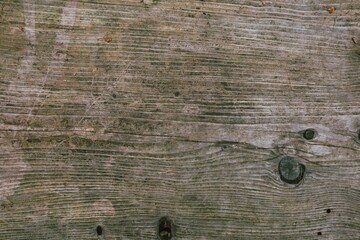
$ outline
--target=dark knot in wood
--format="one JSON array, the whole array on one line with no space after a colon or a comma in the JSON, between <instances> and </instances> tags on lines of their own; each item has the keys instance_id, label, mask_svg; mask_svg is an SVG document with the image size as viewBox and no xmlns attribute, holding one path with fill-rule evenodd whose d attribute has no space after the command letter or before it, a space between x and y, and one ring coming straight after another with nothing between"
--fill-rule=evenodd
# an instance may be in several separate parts
<instances>
[{"instance_id":1,"label":"dark knot in wood","mask_svg":"<svg viewBox=\"0 0 360 240\"><path fill-rule=\"evenodd\" d=\"M162 217L159 221L159 239L162 240L171 240L172 238L172 225L171 220L166 217Z\"/></svg>"},{"instance_id":2,"label":"dark knot in wood","mask_svg":"<svg viewBox=\"0 0 360 240\"><path fill-rule=\"evenodd\" d=\"M278 168L279 168L279 172L281 180L289 184L298 184L303 178L305 171L305 166L297 161L294 157L286 156L280 160Z\"/></svg>"},{"instance_id":3,"label":"dark knot in wood","mask_svg":"<svg viewBox=\"0 0 360 240\"><path fill-rule=\"evenodd\" d=\"M315 138L317 134L317 132L313 129L306 129L303 133L303 137L307 140L311 140Z\"/></svg>"}]
</instances>

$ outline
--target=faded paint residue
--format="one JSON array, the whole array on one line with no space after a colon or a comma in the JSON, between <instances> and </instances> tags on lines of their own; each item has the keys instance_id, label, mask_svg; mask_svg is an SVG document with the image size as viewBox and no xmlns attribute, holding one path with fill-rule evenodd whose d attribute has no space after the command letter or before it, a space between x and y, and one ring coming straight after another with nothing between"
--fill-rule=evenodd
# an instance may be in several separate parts
<instances>
[{"instance_id":1,"label":"faded paint residue","mask_svg":"<svg viewBox=\"0 0 360 240\"><path fill-rule=\"evenodd\" d=\"M100 214L109 215L114 215L115 213L115 209L111 201L107 199L101 199L97 201L93 204L93 206L96 212L99 212Z\"/></svg>"},{"instance_id":2,"label":"faded paint residue","mask_svg":"<svg viewBox=\"0 0 360 240\"><path fill-rule=\"evenodd\" d=\"M296 147L291 145L288 145L283 148L283 153L286 155L290 155L288 156L295 155L296 155L297 151L296 152Z\"/></svg>"},{"instance_id":3,"label":"faded paint residue","mask_svg":"<svg viewBox=\"0 0 360 240\"><path fill-rule=\"evenodd\" d=\"M69 32L64 29L59 29L56 34L55 45L52 54L52 59L49 64L47 73L43 77L40 81L41 83L40 88L36 91L38 91L38 99L34 99L34 106L40 99L40 95L48 93L44 88L44 86L53 83L57 80L55 76L61 71L67 56L68 47L70 42L70 37ZM76 9L77 1L68 1L63 9L63 12L61 18L61 26L66 27L71 27L74 25L76 17ZM30 110L29 115L31 115L34 107Z\"/></svg>"},{"instance_id":4,"label":"faded paint residue","mask_svg":"<svg viewBox=\"0 0 360 240\"><path fill-rule=\"evenodd\" d=\"M20 86L23 86L27 76L29 72L31 72L34 63L36 58L35 53L33 46L37 45L36 44L35 25L35 4L33 0L24 0L24 7L25 27L24 29L26 40L28 43L25 51L24 56L17 70L17 81L11 81L8 90L9 92L18 91Z\"/></svg>"},{"instance_id":5,"label":"faded paint residue","mask_svg":"<svg viewBox=\"0 0 360 240\"><path fill-rule=\"evenodd\" d=\"M114 158L112 157L111 157L105 162L104 167L107 171L109 171L113 170L113 169L115 162Z\"/></svg>"},{"instance_id":6,"label":"faded paint residue","mask_svg":"<svg viewBox=\"0 0 360 240\"><path fill-rule=\"evenodd\" d=\"M318 156L326 156L331 154L332 152L331 148L327 146L317 145L312 145L314 146L310 146L309 150L313 155Z\"/></svg>"},{"instance_id":7,"label":"faded paint residue","mask_svg":"<svg viewBox=\"0 0 360 240\"><path fill-rule=\"evenodd\" d=\"M30 165L25 162L23 153L17 146L13 144L6 141L7 137L0 137L0 150L1 154L0 163L0 201L4 200L8 197L14 194L16 190L19 186L23 178L26 171L30 169Z\"/></svg>"},{"instance_id":8,"label":"faded paint residue","mask_svg":"<svg viewBox=\"0 0 360 240\"><path fill-rule=\"evenodd\" d=\"M154 3L154 0L142 0L142 3L146 4L144 5L149 5Z\"/></svg>"}]
</instances>

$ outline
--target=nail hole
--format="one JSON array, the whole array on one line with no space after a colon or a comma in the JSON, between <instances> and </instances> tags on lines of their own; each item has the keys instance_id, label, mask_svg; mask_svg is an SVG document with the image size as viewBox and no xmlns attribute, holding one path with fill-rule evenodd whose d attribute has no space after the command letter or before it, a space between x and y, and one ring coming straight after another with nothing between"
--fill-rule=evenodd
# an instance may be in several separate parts
<instances>
[{"instance_id":1,"label":"nail hole","mask_svg":"<svg viewBox=\"0 0 360 240\"><path fill-rule=\"evenodd\" d=\"M322 232L318 232L317 235L322 235Z\"/></svg>"},{"instance_id":2,"label":"nail hole","mask_svg":"<svg viewBox=\"0 0 360 240\"><path fill-rule=\"evenodd\" d=\"M307 140L311 140L315 138L316 134L316 131L313 129L306 129L303 133L303 137Z\"/></svg>"},{"instance_id":3,"label":"nail hole","mask_svg":"<svg viewBox=\"0 0 360 240\"><path fill-rule=\"evenodd\" d=\"M159 236L160 240L171 240L172 238L172 227L171 220L166 217L162 217L159 221Z\"/></svg>"},{"instance_id":4,"label":"nail hole","mask_svg":"<svg viewBox=\"0 0 360 240\"><path fill-rule=\"evenodd\" d=\"M327 9L327 10L329 13L330 14L335 13L333 12L337 9L333 6L329 6Z\"/></svg>"},{"instance_id":5,"label":"nail hole","mask_svg":"<svg viewBox=\"0 0 360 240\"><path fill-rule=\"evenodd\" d=\"M106 34L105 36L104 34L103 40L108 43L110 43L112 40L112 36L110 34Z\"/></svg>"},{"instance_id":6,"label":"nail hole","mask_svg":"<svg viewBox=\"0 0 360 240\"><path fill-rule=\"evenodd\" d=\"M96 231L98 236L99 234L99 236L102 235L103 231L103 228L101 226L97 226Z\"/></svg>"},{"instance_id":7,"label":"nail hole","mask_svg":"<svg viewBox=\"0 0 360 240\"><path fill-rule=\"evenodd\" d=\"M305 170L305 166L297 161L294 157L286 156L280 160L278 168L281 180L289 184L298 184L303 178Z\"/></svg>"},{"instance_id":8,"label":"nail hole","mask_svg":"<svg viewBox=\"0 0 360 240\"><path fill-rule=\"evenodd\" d=\"M327 213L331 213L331 209L327 209L326 211Z\"/></svg>"},{"instance_id":9,"label":"nail hole","mask_svg":"<svg viewBox=\"0 0 360 240\"><path fill-rule=\"evenodd\" d=\"M112 93L112 98L115 98L113 99L117 98L117 94L116 93Z\"/></svg>"},{"instance_id":10,"label":"nail hole","mask_svg":"<svg viewBox=\"0 0 360 240\"><path fill-rule=\"evenodd\" d=\"M173 94L177 97L180 96L180 92L178 91L177 91Z\"/></svg>"}]
</instances>

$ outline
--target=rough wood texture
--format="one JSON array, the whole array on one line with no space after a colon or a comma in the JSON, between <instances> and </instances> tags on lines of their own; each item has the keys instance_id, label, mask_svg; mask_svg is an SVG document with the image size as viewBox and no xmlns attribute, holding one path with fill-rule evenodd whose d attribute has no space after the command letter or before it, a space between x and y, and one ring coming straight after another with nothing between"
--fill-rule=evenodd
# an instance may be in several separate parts
<instances>
[{"instance_id":1,"label":"rough wood texture","mask_svg":"<svg viewBox=\"0 0 360 240\"><path fill-rule=\"evenodd\" d=\"M201 1L189 0L86 0L82 1L36 0L1 0L0 5L0 142L0 239L37 239L157 239L159 219L166 215L173 223L173 239L360 239L360 142L358 134L360 127L360 0L258 0L205 0ZM277 163L285 155L294 157L307 168L300 184L287 184L280 180ZM314 140L305 140L302 135L306 128L314 128L317 132Z\"/></svg>"}]
</instances>

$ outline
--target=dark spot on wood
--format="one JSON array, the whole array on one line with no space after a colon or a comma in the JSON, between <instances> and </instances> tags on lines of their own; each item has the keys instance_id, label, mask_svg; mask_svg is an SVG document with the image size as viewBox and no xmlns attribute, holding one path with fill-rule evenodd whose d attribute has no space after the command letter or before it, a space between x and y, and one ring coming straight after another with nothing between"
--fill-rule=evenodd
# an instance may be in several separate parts
<instances>
[{"instance_id":1,"label":"dark spot on wood","mask_svg":"<svg viewBox=\"0 0 360 240\"><path fill-rule=\"evenodd\" d=\"M327 209L326 211L327 213L331 213L331 209Z\"/></svg>"},{"instance_id":2,"label":"dark spot on wood","mask_svg":"<svg viewBox=\"0 0 360 240\"><path fill-rule=\"evenodd\" d=\"M97 226L96 231L98 236L101 236L103 233L103 228L101 226Z\"/></svg>"},{"instance_id":3,"label":"dark spot on wood","mask_svg":"<svg viewBox=\"0 0 360 240\"><path fill-rule=\"evenodd\" d=\"M180 96L180 92L178 91L177 91L173 94L177 97Z\"/></svg>"},{"instance_id":4,"label":"dark spot on wood","mask_svg":"<svg viewBox=\"0 0 360 240\"><path fill-rule=\"evenodd\" d=\"M322 232L318 232L317 235L320 235L318 236L322 235Z\"/></svg>"},{"instance_id":5,"label":"dark spot on wood","mask_svg":"<svg viewBox=\"0 0 360 240\"><path fill-rule=\"evenodd\" d=\"M4 209L13 207L13 203L9 201L5 202L4 202L0 204L1 208Z\"/></svg>"},{"instance_id":6,"label":"dark spot on wood","mask_svg":"<svg viewBox=\"0 0 360 240\"><path fill-rule=\"evenodd\" d=\"M317 132L313 129L307 129L303 132L303 136L306 140L310 140L314 139L317 134Z\"/></svg>"},{"instance_id":7,"label":"dark spot on wood","mask_svg":"<svg viewBox=\"0 0 360 240\"><path fill-rule=\"evenodd\" d=\"M225 145L221 146L221 149L224 151L230 148L228 145Z\"/></svg>"},{"instance_id":8,"label":"dark spot on wood","mask_svg":"<svg viewBox=\"0 0 360 240\"><path fill-rule=\"evenodd\" d=\"M112 98L115 98L113 99L117 98L117 94L116 93L112 93Z\"/></svg>"},{"instance_id":9,"label":"dark spot on wood","mask_svg":"<svg viewBox=\"0 0 360 240\"><path fill-rule=\"evenodd\" d=\"M158 231L159 239L162 240L168 240L172 239L172 224L170 219L166 217L162 217L159 221L159 233Z\"/></svg>"},{"instance_id":10,"label":"dark spot on wood","mask_svg":"<svg viewBox=\"0 0 360 240\"><path fill-rule=\"evenodd\" d=\"M59 143L63 141L64 141L64 137L62 136L56 136L55 139L56 142Z\"/></svg>"},{"instance_id":11,"label":"dark spot on wood","mask_svg":"<svg viewBox=\"0 0 360 240\"><path fill-rule=\"evenodd\" d=\"M36 138L33 138L25 140L29 143L39 143L42 141L40 139Z\"/></svg>"},{"instance_id":12,"label":"dark spot on wood","mask_svg":"<svg viewBox=\"0 0 360 240\"><path fill-rule=\"evenodd\" d=\"M71 127L71 124L69 118L65 117L60 121L62 126L66 128L69 127Z\"/></svg>"},{"instance_id":13,"label":"dark spot on wood","mask_svg":"<svg viewBox=\"0 0 360 240\"><path fill-rule=\"evenodd\" d=\"M305 166L297 161L294 157L286 156L280 160L278 168L279 168L279 172L281 180L289 184L298 184L303 178L305 170Z\"/></svg>"}]
</instances>

